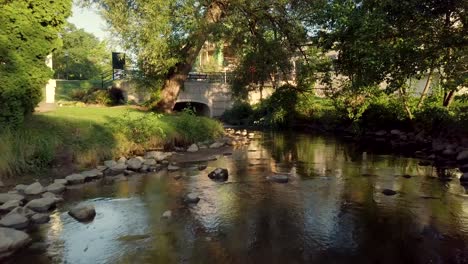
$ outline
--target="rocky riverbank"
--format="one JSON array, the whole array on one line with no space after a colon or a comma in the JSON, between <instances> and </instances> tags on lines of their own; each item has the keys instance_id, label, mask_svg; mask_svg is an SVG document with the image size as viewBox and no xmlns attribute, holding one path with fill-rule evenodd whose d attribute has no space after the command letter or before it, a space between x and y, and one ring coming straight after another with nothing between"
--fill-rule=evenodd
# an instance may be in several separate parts
<instances>
[{"instance_id":1,"label":"rocky riverbank","mask_svg":"<svg viewBox=\"0 0 468 264\"><path fill-rule=\"evenodd\" d=\"M199 162L217 159L219 155L228 155L232 146L248 145L255 135L246 131L238 131L227 129L224 137L214 141L199 142L185 148L179 147L170 152L149 150L143 156L121 157L116 160L107 160L95 168L71 174L63 178L55 179L49 182L41 181L17 184L13 186L5 186L1 188L6 192L0 193L0 259L8 257L20 249L29 245L32 240L28 234L39 225L49 222L50 218L49 214L64 201L63 195L69 190L79 188L92 181L102 181L106 182L125 181L134 175L148 173L163 170L176 171L180 169L179 164L187 162ZM76 220L82 222L91 222L96 214L93 205L82 205L78 204L68 212ZM184 198L192 202L199 198L187 193ZM202 170L207 167L200 165L198 169ZM169 212L163 217L168 217Z\"/></svg>"},{"instance_id":2,"label":"rocky riverbank","mask_svg":"<svg viewBox=\"0 0 468 264\"><path fill-rule=\"evenodd\" d=\"M468 186L468 137L464 136L440 138L434 138L422 132L417 133L411 132L406 132L395 129L388 131L382 130L366 133L363 137L358 139L361 142L373 142L373 144L388 145L396 152L404 152L414 157L421 159L419 165L424 166L433 166L437 168L439 178L444 180L459 179L462 185Z\"/></svg>"}]
</instances>

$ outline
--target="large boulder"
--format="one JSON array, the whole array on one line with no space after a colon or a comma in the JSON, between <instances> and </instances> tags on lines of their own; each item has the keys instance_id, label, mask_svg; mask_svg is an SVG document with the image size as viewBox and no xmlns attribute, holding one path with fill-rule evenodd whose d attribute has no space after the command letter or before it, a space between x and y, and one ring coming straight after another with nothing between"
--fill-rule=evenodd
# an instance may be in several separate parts
<instances>
[{"instance_id":1,"label":"large boulder","mask_svg":"<svg viewBox=\"0 0 468 264\"><path fill-rule=\"evenodd\" d=\"M29 244L31 241L30 237L25 232L16 230L15 229L7 228L0 227L0 259L2 259L9 256L19 249Z\"/></svg>"},{"instance_id":2,"label":"large boulder","mask_svg":"<svg viewBox=\"0 0 468 264\"><path fill-rule=\"evenodd\" d=\"M150 152L146 152L145 157L147 159L153 158L154 159L157 161L161 161L165 159L166 159L172 155L172 153L170 152L152 151L148 151Z\"/></svg>"},{"instance_id":3,"label":"large boulder","mask_svg":"<svg viewBox=\"0 0 468 264\"><path fill-rule=\"evenodd\" d=\"M0 204L2 204L12 200L17 200L22 201L26 198L24 196L19 194L5 193L0 193Z\"/></svg>"},{"instance_id":4,"label":"large boulder","mask_svg":"<svg viewBox=\"0 0 468 264\"><path fill-rule=\"evenodd\" d=\"M290 180L289 179L288 175L280 174L275 174L270 176L269 177L268 175L267 180L278 183L286 183Z\"/></svg>"},{"instance_id":5,"label":"large boulder","mask_svg":"<svg viewBox=\"0 0 468 264\"><path fill-rule=\"evenodd\" d=\"M70 183L71 185L84 183L85 180L85 176L81 174L73 174L65 177L65 179L69 185Z\"/></svg>"},{"instance_id":6,"label":"large boulder","mask_svg":"<svg viewBox=\"0 0 468 264\"><path fill-rule=\"evenodd\" d=\"M41 198L32 200L26 204L26 207L32 209L33 211L40 212L46 212L50 209L55 205L55 199L48 197L44 198Z\"/></svg>"},{"instance_id":7,"label":"large boulder","mask_svg":"<svg viewBox=\"0 0 468 264\"><path fill-rule=\"evenodd\" d=\"M26 228L29 224L29 219L26 217L20 214L16 213L10 213L6 215L0 220L0 226L5 227L18 229L22 229Z\"/></svg>"},{"instance_id":8,"label":"large boulder","mask_svg":"<svg viewBox=\"0 0 468 264\"><path fill-rule=\"evenodd\" d=\"M383 191L382 189L382 193L385 195L390 196L396 195L397 193L396 191L389 189L385 189Z\"/></svg>"},{"instance_id":9,"label":"large boulder","mask_svg":"<svg viewBox=\"0 0 468 264\"><path fill-rule=\"evenodd\" d=\"M127 161L127 165L128 169L136 171L140 169L142 166L145 160L141 157L134 157L136 158L131 158L131 159Z\"/></svg>"},{"instance_id":10,"label":"large boulder","mask_svg":"<svg viewBox=\"0 0 468 264\"><path fill-rule=\"evenodd\" d=\"M87 222L93 220L96 214L94 206L90 205L78 205L80 206L76 206L69 211L68 214L78 221L83 222Z\"/></svg>"},{"instance_id":11,"label":"large boulder","mask_svg":"<svg viewBox=\"0 0 468 264\"><path fill-rule=\"evenodd\" d=\"M8 212L15 208L19 206L21 206L22 202L18 200L11 200L7 202L0 206L0 212Z\"/></svg>"},{"instance_id":12,"label":"large boulder","mask_svg":"<svg viewBox=\"0 0 468 264\"><path fill-rule=\"evenodd\" d=\"M226 181L228 178L228 170L224 168L216 168L216 169L209 173L208 176L210 179L215 180L222 181Z\"/></svg>"},{"instance_id":13,"label":"large boulder","mask_svg":"<svg viewBox=\"0 0 468 264\"><path fill-rule=\"evenodd\" d=\"M46 187L46 191L51 193L58 194L59 194L65 191L65 186L63 184L57 183L53 183Z\"/></svg>"},{"instance_id":14,"label":"large boulder","mask_svg":"<svg viewBox=\"0 0 468 264\"><path fill-rule=\"evenodd\" d=\"M24 193L24 194L29 195L38 195L44 192L45 192L45 188L38 182L36 182L32 184L25 188Z\"/></svg>"},{"instance_id":15,"label":"large boulder","mask_svg":"<svg viewBox=\"0 0 468 264\"><path fill-rule=\"evenodd\" d=\"M199 146L198 148L197 144L192 144L192 146L191 144L187 150L187 152L197 152L199 150Z\"/></svg>"}]
</instances>

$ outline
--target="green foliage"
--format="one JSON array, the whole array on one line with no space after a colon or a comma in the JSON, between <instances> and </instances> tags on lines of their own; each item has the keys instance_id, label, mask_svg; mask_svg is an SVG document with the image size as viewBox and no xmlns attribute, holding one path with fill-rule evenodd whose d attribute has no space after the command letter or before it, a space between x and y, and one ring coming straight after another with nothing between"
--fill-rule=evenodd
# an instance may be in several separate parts
<instances>
[{"instance_id":1,"label":"green foliage","mask_svg":"<svg viewBox=\"0 0 468 264\"><path fill-rule=\"evenodd\" d=\"M102 73L111 71L112 67L111 62L111 51L107 48L107 44L105 41L101 41L91 33L86 32L82 29L77 29L75 25L68 23L60 34L63 45L53 53L53 64L56 78L61 79L77 80L100 79Z\"/></svg>"},{"instance_id":2,"label":"green foliage","mask_svg":"<svg viewBox=\"0 0 468 264\"><path fill-rule=\"evenodd\" d=\"M241 101L236 101L233 105L231 109L226 110L223 114L221 118L224 121L230 124L244 125L248 124L253 113L253 111L252 107L249 103Z\"/></svg>"},{"instance_id":3,"label":"green foliage","mask_svg":"<svg viewBox=\"0 0 468 264\"><path fill-rule=\"evenodd\" d=\"M25 115L32 113L42 97L42 92L48 80L52 76L52 72L45 64L46 56L50 54L60 43L57 36L70 12L71 6L71 0L58 0L54 1L38 0L25 0L23 1L1 1L0 6L0 125L6 125L17 126L21 124Z\"/></svg>"},{"instance_id":4,"label":"green foliage","mask_svg":"<svg viewBox=\"0 0 468 264\"><path fill-rule=\"evenodd\" d=\"M189 108L185 108L182 112L175 117L174 124L175 127L181 137L179 138L177 143L182 144L197 142L215 138L221 136L223 132L223 129L221 124L217 122L213 122L211 119L204 117L197 117L194 112L194 111Z\"/></svg>"},{"instance_id":5,"label":"green foliage","mask_svg":"<svg viewBox=\"0 0 468 264\"><path fill-rule=\"evenodd\" d=\"M108 126L112 128L116 133L120 133L124 135L128 140L136 144L142 144L149 141L153 137L165 139L165 134L163 130L159 125L162 114L146 113L139 116L131 115L129 111L127 111L120 117L115 117L110 119Z\"/></svg>"}]
</instances>

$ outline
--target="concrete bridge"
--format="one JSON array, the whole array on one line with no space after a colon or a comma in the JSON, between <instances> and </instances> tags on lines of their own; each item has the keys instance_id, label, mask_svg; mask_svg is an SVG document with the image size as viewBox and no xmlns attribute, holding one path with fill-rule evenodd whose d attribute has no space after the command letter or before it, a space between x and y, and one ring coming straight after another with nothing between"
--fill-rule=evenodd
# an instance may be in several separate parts
<instances>
[{"instance_id":1,"label":"concrete bridge","mask_svg":"<svg viewBox=\"0 0 468 264\"><path fill-rule=\"evenodd\" d=\"M184 83L184 87L180 92L173 110L178 111L182 110L187 107L195 108L196 114L212 117L220 117L226 110L231 108L233 104L233 100L230 85L230 76L220 72L220 74L207 76L202 74L193 75L189 76L188 80ZM123 90L126 98L128 102L142 103L150 96L144 91L139 91L131 81L122 80L114 83L115 86ZM249 93L249 100L251 103L255 103L259 102L261 97L265 98L271 94L272 89L265 88L261 94L258 92L253 92Z\"/></svg>"}]
</instances>

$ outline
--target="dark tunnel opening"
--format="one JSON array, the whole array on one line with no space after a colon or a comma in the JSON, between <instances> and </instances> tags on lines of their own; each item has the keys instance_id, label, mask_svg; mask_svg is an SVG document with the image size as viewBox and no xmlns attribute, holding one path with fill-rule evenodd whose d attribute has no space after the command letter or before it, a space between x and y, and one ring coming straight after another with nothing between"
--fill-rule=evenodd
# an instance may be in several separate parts
<instances>
[{"instance_id":1,"label":"dark tunnel opening","mask_svg":"<svg viewBox=\"0 0 468 264\"><path fill-rule=\"evenodd\" d=\"M209 106L203 103L193 102L177 102L174 107L173 110L173 111L178 112L183 111L183 110L188 108L193 110L197 116L203 116L210 117L210 111Z\"/></svg>"}]
</instances>

